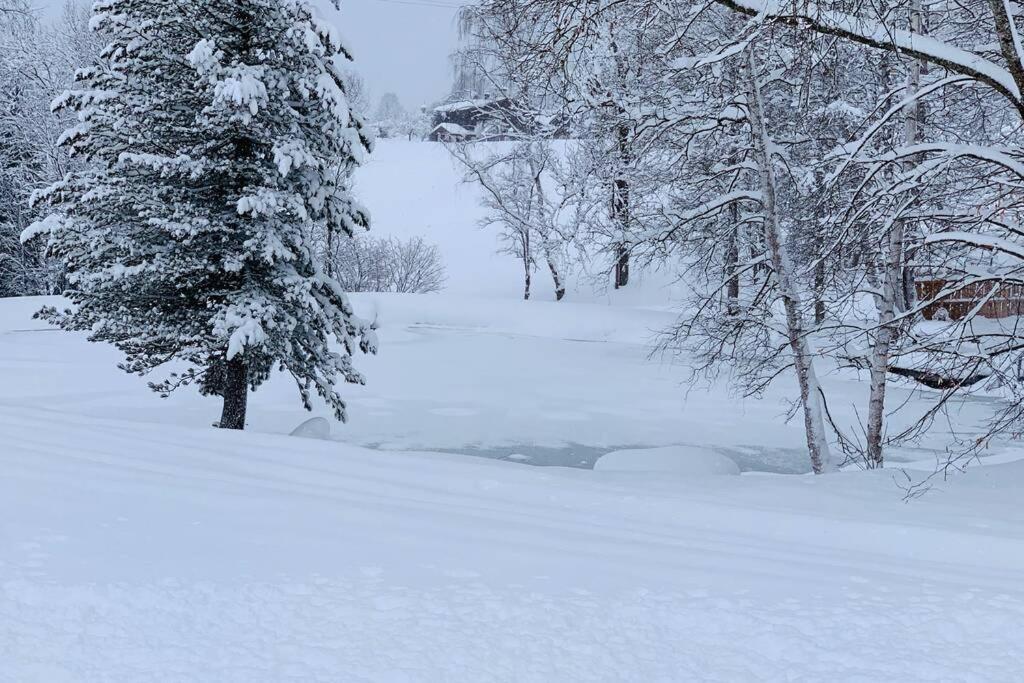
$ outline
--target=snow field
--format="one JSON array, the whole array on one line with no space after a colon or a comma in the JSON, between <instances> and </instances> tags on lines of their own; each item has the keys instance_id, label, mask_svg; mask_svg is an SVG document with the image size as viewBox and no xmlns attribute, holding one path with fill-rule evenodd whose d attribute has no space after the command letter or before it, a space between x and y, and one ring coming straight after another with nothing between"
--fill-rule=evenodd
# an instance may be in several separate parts
<instances>
[{"instance_id":1,"label":"snow field","mask_svg":"<svg viewBox=\"0 0 1024 683\"><path fill-rule=\"evenodd\" d=\"M380 322L381 355L356 359L369 384L344 388L352 423L330 426L329 440L288 435L307 419L328 416L322 405L311 416L300 408L291 381L275 378L251 397L249 431L236 434L210 429L220 407L186 389L164 401L116 369L117 353L31 319L43 300L0 300L0 682L66 681L410 681L414 682L685 681L1018 681L1024 668L1024 507L1024 453L1016 443L999 444L974 468L909 505L902 501L898 472L851 472L821 477L766 475L765 471L806 472L802 428L784 420L794 388L783 380L763 399L739 399L721 383L692 382L684 366L650 355L650 341L672 321L671 292L652 280L624 295L575 291L565 303L516 301L518 270L509 258L493 255L493 235L472 230L475 200L436 145L384 144L359 177L356 193L372 208L379 234L423 235L440 244L448 261L450 290L438 296L360 295L352 298L358 313ZM707 462L735 461L745 476L693 476L693 470L632 472L527 466L562 450L591 457L625 449L644 449L624 466L700 452ZM823 377L837 419L850 420L868 391L855 375L830 372ZM925 470L950 442L940 425L924 441L893 454ZM978 399L956 407L956 422L975 425L992 406ZM475 452L522 462L504 462L437 451ZM905 387L892 385L893 403L907 396ZM323 438L322 423L301 431ZM407 188L389 192L397 176Z\"/></svg>"},{"instance_id":2,"label":"snow field","mask_svg":"<svg viewBox=\"0 0 1024 683\"><path fill-rule=\"evenodd\" d=\"M8 440L0 502L5 540L0 576L0 659L8 663L0 679L15 681L167 680L268 681L286 680L459 681L1014 680L1024 661L1021 643L1024 518L1010 505L1024 476L1024 461L979 468L947 491L910 506L901 503L884 473L828 477L718 477L651 482L625 481L609 473L540 468L439 454L384 453L301 438L159 427L76 417L53 431L54 412L6 410L0 425Z\"/></svg>"}]
</instances>

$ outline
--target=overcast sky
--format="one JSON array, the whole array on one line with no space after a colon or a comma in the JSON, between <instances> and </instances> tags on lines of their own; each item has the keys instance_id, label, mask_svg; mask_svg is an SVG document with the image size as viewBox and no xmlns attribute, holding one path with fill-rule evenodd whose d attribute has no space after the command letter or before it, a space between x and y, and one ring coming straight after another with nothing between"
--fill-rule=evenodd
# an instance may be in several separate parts
<instances>
[{"instance_id":1,"label":"overcast sky","mask_svg":"<svg viewBox=\"0 0 1024 683\"><path fill-rule=\"evenodd\" d=\"M409 110L447 95L451 82L451 72L448 58L455 46L456 38L455 16L458 6L465 3L458 0L342 0L340 27L355 55L357 69L364 77L375 100L388 91L395 92Z\"/></svg>"},{"instance_id":2,"label":"overcast sky","mask_svg":"<svg viewBox=\"0 0 1024 683\"><path fill-rule=\"evenodd\" d=\"M337 23L356 59L355 67L362 74L371 93L373 107L382 94L394 91L407 109L413 109L441 98L447 94L451 80L448 57L454 48L456 39L455 17L457 8L467 0L341 0L341 11ZM66 0L37 0L41 7L56 15ZM92 0L79 0L88 6Z\"/></svg>"}]
</instances>

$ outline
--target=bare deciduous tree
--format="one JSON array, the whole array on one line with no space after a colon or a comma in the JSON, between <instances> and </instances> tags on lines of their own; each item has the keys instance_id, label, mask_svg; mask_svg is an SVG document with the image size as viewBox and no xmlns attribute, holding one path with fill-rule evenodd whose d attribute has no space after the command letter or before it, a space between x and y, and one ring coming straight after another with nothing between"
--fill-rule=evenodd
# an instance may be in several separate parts
<instances>
[{"instance_id":1,"label":"bare deciduous tree","mask_svg":"<svg viewBox=\"0 0 1024 683\"><path fill-rule=\"evenodd\" d=\"M561 301L566 293L563 255L572 230L572 213L565 211L567 198L563 192L546 189L551 185L557 185L562 169L549 142L542 139L528 139L493 148L489 143L448 145L449 151L465 170L468 179L483 188L483 205L489 210L480 224L484 227L498 226L506 251L520 259L524 274L524 299L530 299L532 292L532 274L539 260L546 266L552 278L556 300Z\"/></svg>"},{"instance_id":2,"label":"bare deciduous tree","mask_svg":"<svg viewBox=\"0 0 1024 683\"><path fill-rule=\"evenodd\" d=\"M403 240L396 238L376 238L370 235L361 235L354 239L338 241L325 250L324 258L329 270L347 292L433 293L443 289L446 277L444 265L438 248L419 237Z\"/></svg>"},{"instance_id":3,"label":"bare deciduous tree","mask_svg":"<svg viewBox=\"0 0 1024 683\"><path fill-rule=\"evenodd\" d=\"M32 13L29 2L20 0L0 6L0 296L59 293L64 287L62 266L44 256L44 246L38 240L25 244L20 243L20 234L38 215L29 205L31 193L61 178L73 165L65 150L57 147L57 140L69 121L68 116L55 116L50 113L50 102L72 83L76 67L94 60L101 48L103 39L88 30L88 12L80 6L69 2L60 20L47 25Z\"/></svg>"}]
</instances>

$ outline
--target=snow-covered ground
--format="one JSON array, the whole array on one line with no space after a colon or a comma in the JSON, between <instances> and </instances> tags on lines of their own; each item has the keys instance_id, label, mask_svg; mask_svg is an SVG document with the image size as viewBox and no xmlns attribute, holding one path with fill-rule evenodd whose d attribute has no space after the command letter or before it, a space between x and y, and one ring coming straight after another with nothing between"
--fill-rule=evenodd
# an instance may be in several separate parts
<instances>
[{"instance_id":1,"label":"snow-covered ground","mask_svg":"<svg viewBox=\"0 0 1024 683\"><path fill-rule=\"evenodd\" d=\"M353 298L359 312L380 321L381 355L357 359L370 384L347 389L352 420L323 441L287 435L306 418L288 380L276 379L251 397L249 432L225 434L208 426L218 415L218 403L185 390L164 401L116 369L117 353L30 319L41 300L0 300L0 681L1018 681L1024 668L1024 531L1024 450L1006 444L970 471L907 505L893 471L813 477L765 473L807 471L800 426L783 420L793 388L784 381L762 400L738 400L722 384L688 386L686 368L649 356L651 336L671 322L671 292L651 284L622 297L577 290L567 302L519 302L516 264L493 254L493 235L476 231L474 196L435 145L386 143L358 180L381 233L424 235L440 244L449 265L450 291L432 296L362 295ZM715 459L730 456L747 474L697 475L698 467L585 469L609 450L663 447L650 461L700 454L705 472L730 472ZM831 373L825 379L838 419L850 421L867 388L852 375ZM940 424L920 445L893 454L905 460L930 460L949 442ZM953 421L967 427L983 420L990 406L980 399L959 407Z\"/></svg>"}]
</instances>

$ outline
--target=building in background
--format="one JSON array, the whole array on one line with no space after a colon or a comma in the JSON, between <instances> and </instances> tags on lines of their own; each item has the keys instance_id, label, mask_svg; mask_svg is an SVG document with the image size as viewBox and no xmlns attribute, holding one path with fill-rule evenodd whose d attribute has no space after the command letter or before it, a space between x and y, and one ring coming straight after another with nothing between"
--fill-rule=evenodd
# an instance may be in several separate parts
<instances>
[{"instance_id":1,"label":"building in background","mask_svg":"<svg viewBox=\"0 0 1024 683\"><path fill-rule=\"evenodd\" d=\"M485 98L480 99L464 100L447 103L433 109L432 127L427 139L432 141L457 142L476 140L496 141L520 139L525 136L541 135L556 139L563 139L569 137L568 117L529 110L520 106L509 98Z\"/></svg>"}]
</instances>

